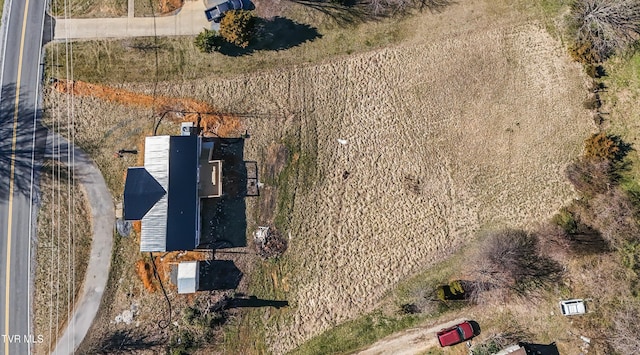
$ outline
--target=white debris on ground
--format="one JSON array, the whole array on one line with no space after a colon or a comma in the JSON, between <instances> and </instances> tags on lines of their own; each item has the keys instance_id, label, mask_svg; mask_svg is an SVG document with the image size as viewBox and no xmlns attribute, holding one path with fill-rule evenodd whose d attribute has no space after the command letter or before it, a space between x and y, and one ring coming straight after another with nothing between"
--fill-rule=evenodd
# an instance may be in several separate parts
<instances>
[{"instance_id":1,"label":"white debris on ground","mask_svg":"<svg viewBox=\"0 0 640 355\"><path fill-rule=\"evenodd\" d=\"M124 323L128 325L130 325L138 314L139 307L136 303L132 303L130 308L117 315L114 320L110 323L120 324L118 323Z\"/></svg>"},{"instance_id":2,"label":"white debris on ground","mask_svg":"<svg viewBox=\"0 0 640 355\"><path fill-rule=\"evenodd\" d=\"M260 226L259 225L257 229L254 233L254 239L257 243L264 244L269 233L269 227Z\"/></svg>"}]
</instances>

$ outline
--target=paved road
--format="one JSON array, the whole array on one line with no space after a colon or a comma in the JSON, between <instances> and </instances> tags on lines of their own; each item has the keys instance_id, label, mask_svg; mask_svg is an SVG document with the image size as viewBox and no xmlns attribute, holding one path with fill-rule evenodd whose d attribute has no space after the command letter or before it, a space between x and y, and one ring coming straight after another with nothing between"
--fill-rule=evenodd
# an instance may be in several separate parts
<instances>
[{"instance_id":1,"label":"paved road","mask_svg":"<svg viewBox=\"0 0 640 355\"><path fill-rule=\"evenodd\" d=\"M2 34L2 51L0 107L0 269L0 351L4 354L30 354L30 344L39 340L38 335L30 333L31 325L31 248L35 235L34 223L37 212L33 206L38 194L37 184L40 161L45 142L45 132L37 125L40 107L39 88L41 69L40 60L45 0L7 0L3 13L5 26Z\"/></svg>"},{"instance_id":2,"label":"paved road","mask_svg":"<svg viewBox=\"0 0 640 355\"><path fill-rule=\"evenodd\" d=\"M219 24L208 22L204 14L205 7L201 0L195 1L186 1L177 14L168 16L152 17L132 17L84 19L55 19L55 27L54 40L63 40L67 38L74 40L83 39L115 38L156 36L168 36L195 35L199 33L205 28L219 30Z\"/></svg>"}]
</instances>

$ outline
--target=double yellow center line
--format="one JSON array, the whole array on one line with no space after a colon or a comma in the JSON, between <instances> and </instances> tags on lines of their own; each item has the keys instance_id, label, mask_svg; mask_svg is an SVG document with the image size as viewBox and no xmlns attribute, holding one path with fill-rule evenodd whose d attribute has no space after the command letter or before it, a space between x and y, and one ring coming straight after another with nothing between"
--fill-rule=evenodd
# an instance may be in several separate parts
<instances>
[{"instance_id":1,"label":"double yellow center line","mask_svg":"<svg viewBox=\"0 0 640 355\"><path fill-rule=\"evenodd\" d=\"M9 355L9 343L8 339L10 334L9 329L10 303L11 269L11 251L12 229L12 214L13 202L16 152L18 119L19 115L19 106L22 66L27 20L29 5L29 0L26 0L24 6L24 12L18 61L18 69L15 90L15 97L13 121L12 149L11 154L9 192L7 239L5 286L5 319L4 334L8 336L3 337L4 343L5 355Z\"/></svg>"}]
</instances>

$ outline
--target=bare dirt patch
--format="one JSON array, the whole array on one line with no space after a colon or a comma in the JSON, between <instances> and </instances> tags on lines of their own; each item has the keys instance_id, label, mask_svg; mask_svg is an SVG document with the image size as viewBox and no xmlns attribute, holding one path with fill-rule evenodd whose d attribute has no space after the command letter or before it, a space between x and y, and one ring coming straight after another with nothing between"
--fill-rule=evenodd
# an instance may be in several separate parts
<instances>
[{"instance_id":1,"label":"bare dirt patch","mask_svg":"<svg viewBox=\"0 0 640 355\"><path fill-rule=\"evenodd\" d=\"M184 3L184 0L136 0L134 4L135 8L134 10L135 16L140 17L161 16L174 14L178 10L181 8Z\"/></svg>"},{"instance_id":2,"label":"bare dirt patch","mask_svg":"<svg viewBox=\"0 0 640 355\"><path fill-rule=\"evenodd\" d=\"M76 96L84 96L96 98L109 102L144 108L151 108L157 116L161 117L165 116L170 120L178 123L183 122L197 122L202 126L205 133L210 133L222 137L236 137L240 134L243 127L238 117L220 112L217 108L207 103L187 98L166 97L135 92L129 90L96 84L87 83L82 81L56 80L51 87L59 92Z\"/></svg>"}]
</instances>

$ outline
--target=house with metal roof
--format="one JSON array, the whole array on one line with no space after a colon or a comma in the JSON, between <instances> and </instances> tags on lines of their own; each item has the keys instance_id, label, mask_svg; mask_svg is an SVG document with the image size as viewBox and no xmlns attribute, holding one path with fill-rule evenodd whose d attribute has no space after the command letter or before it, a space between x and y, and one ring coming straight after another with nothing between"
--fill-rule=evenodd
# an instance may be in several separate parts
<instances>
[{"instance_id":1,"label":"house with metal roof","mask_svg":"<svg viewBox=\"0 0 640 355\"><path fill-rule=\"evenodd\" d=\"M126 177L123 208L123 216L125 220L141 220L140 252L161 252L191 250L196 249L200 241L201 210L200 199L218 197L222 195L221 176L222 161L210 159L216 142L203 142L201 137L194 135L184 136L159 136L145 137L144 166L128 168Z\"/></svg>"}]
</instances>

